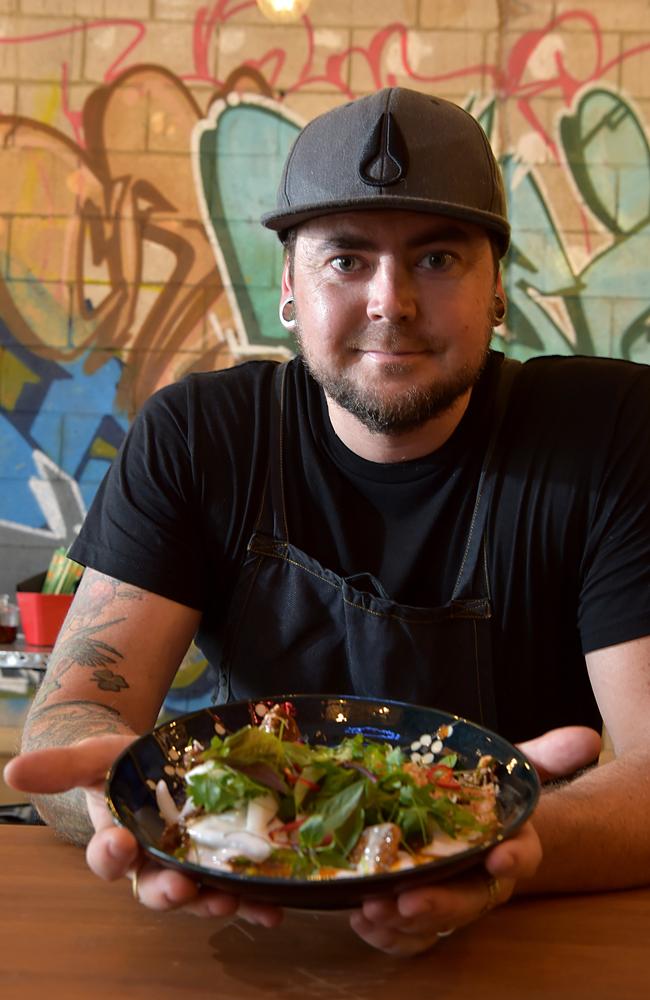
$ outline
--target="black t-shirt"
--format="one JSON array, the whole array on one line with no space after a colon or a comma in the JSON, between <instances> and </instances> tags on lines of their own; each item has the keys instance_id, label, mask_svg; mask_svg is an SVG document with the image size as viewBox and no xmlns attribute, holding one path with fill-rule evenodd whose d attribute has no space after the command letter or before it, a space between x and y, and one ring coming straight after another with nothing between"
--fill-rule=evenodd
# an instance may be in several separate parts
<instances>
[{"instance_id":1,"label":"black t-shirt","mask_svg":"<svg viewBox=\"0 0 650 1000\"><path fill-rule=\"evenodd\" d=\"M492 633L499 730L517 741L559 724L600 724L584 663L585 652L650 634L650 367L596 358L537 358L522 366L513 389L499 441L499 475L486 530L488 570L493 608ZM249 362L233 369L192 375L156 393L143 407L95 499L71 556L101 572L204 611L198 642L212 659L241 561L257 518L269 454L269 412L273 362ZM323 395L299 358L290 363L287 382L284 480L290 541L342 577L371 572L398 603L429 607L443 605L450 599L468 529L487 440L501 355L493 352L464 416L450 439L429 457L385 465L364 460L345 447L331 427Z\"/></svg>"}]
</instances>

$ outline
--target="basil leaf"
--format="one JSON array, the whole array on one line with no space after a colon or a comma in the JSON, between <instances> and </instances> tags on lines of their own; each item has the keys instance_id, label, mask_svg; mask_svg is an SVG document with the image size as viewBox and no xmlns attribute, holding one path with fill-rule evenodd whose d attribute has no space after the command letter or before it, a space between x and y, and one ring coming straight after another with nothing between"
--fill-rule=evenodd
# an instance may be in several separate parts
<instances>
[{"instance_id":1,"label":"basil leaf","mask_svg":"<svg viewBox=\"0 0 650 1000\"><path fill-rule=\"evenodd\" d=\"M318 846L328 833L334 833L341 828L359 807L364 790L364 782L358 781L353 785L345 788L337 794L325 799L321 796L318 805L318 811L310 815L300 828L299 837L300 843L304 846Z\"/></svg>"},{"instance_id":2,"label":"basil leaf","mask_svg":"<svg viewBox=\"0 0 650 1000\"><path fill-rule=\"evenodd\" d=\"M325 825L322 816L318 815L312 815L300 826L299 833L299 841L302 847L318 847L322 842L326 833Z\"/></svg>"},{"instance_id":3,"label":"basil leaf","mask_svg":"<svg viewBox=\"0 0 650 1000\"><path fill-rule=\"evenodd\" d=\"M346 857L346 853L331 846L318 848L315 853L317 861L319 867L330 867L338 869L350 869L352 866Z\"/></svg>"},{"instance_id":4,"label":"basil leaf","mask_svg":"<svg viewBox=\"0 0 650 1000\"><path fill-rule=\"evenodd\" d=\"M402 809L398 812L396 821L402 831L403 838L405 842L413 841L426 842L430 839L430 824L427 810L418 806L412 806Z\"/></svg>"},{"instance_id":5,"label":"basil leaf","mask_svg":"<svg viewBox=\"0 0 650 1000\"><path fill-rule=\"evenodd\" d=\"M320 807L320 814L323 818L327 832L333 832L341 826L350 816L359 805L364 792L364 781L358 781L333 796Z\"/></svg>"},{"instance_id":6,"label":"basil leaf","mask_svg":"<svg viewBox=\"0 0 650 1000\"><path fill-rule=\"evenodd\" d=\"M346 855L351 851L359 839L367 823L367 818L363 808L357 808L348 818L345 822L338 827L335 833L335 841L343 854Z\"/></svg>"}]
</instances>

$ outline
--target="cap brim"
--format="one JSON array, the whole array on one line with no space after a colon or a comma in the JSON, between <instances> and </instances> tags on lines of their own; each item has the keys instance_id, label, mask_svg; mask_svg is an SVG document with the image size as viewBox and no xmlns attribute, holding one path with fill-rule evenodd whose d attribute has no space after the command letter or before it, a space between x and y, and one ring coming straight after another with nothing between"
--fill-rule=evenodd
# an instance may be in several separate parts
<instances>
[{"instance_id":1,"label":"cap brim","mask_svg":"<svg viewBox=\"0 0 650 1000\"><path fill-rule=\"evenodd\" d=\"M279 232L289 229L313 218L352 211L373 210L398 210L440 215L455 218L474 223L489 230L495 237L501 256L505 254L509 246L510 238L510 226L503 218L493 213L445 202L433 202L427 199L390 195L379 197L375 195L366 199L340 200L313 205L297 205L289 212L266 212L261 218L261 224L267 228Z\"/></svg>"}]
</instances>

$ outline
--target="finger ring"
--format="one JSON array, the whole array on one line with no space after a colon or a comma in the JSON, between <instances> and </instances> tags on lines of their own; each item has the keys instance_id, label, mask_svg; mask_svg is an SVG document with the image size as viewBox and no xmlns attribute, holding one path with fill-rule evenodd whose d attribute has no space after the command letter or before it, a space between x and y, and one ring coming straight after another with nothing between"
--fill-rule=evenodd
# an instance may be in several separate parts
<instances>
[{"instance_id":1,"label":"finger ring","mask_svg":"<svg viewBox=\"0 0 650 1000\"><path fill-rule=\"evenodd\" d=\"M138 882L139 870L137 869L130 873L131 886L133 898L139 903L142 902L139 895Z\"/></svg>"},{"instance_id":2,"label":"finger ring","mask_svg":"<svg viewBox=\"0 0 650 1000\"><path fill-rule=\"evenodd\" d=\"M451 927L438 931L437 932L437 938L445 938L451 935L455 932L457 928Z\"/></svg>"},{"instance_id":3,"label":"finger ring","mask_svg":"<svg viewBox=\"0 0 650 1000\"><path fill-rule=\"evenodd\" d=\"M488 912L498 905L501 891L499 879L485 872L484 880L488 895L487 900L482 909L480 916Z\"/></svg>"}]
</instances>

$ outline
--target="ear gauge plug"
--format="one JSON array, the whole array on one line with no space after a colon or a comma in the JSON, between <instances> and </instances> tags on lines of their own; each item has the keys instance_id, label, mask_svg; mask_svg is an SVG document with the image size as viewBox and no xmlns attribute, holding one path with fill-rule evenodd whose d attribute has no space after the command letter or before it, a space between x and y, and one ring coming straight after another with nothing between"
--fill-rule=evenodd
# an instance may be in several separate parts
<instances>
[{"instance_id":1,"label":"ear gauge plug","mask_svg":"<svg viewBox=\"0 0 650 1000\"><path fill-rule=\"evenodd\" d=\"M295 330L296 324L294 299L290 296L283 300L279 307L279 315L280 321L284 328L289 331Z\"/></svg>"},{"instance_id":2,"label":"ear gauge plug","mask_svg":"<svg viewBox=\"0 0 650 1000\"><path fill-rule=\"evenodd\" d=\"M498 293L495 297L495 304L493 310L493 318L495 325L501 324L504 320L506 316L507 310L506 304L503 298Z\"/></svg>"}]
</instances>

